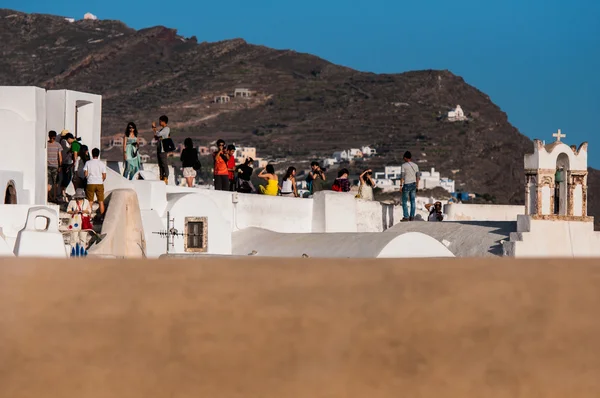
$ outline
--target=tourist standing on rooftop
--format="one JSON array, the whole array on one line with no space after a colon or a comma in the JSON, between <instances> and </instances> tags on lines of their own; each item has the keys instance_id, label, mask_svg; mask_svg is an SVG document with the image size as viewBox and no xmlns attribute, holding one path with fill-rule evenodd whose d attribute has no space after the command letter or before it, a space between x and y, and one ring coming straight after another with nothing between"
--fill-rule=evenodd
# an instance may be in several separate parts
<instances>
[{"instance_id":1,"label":"tourist standing on rooftop","mask_svg":"<svg viewBox=\"0 0 600 398\"><path fill-rule=\"evenodd\" d=\"M123 159L125 163L125 169L124 176L130 180L132 180L137 172L141 169L141 165L139 153L139 144L138 131L134 122L129 122L125 130L125 133L123 149Z\"/></svg>"},{"instance_id":2,"label":"tourist standing on rooftop","mask_svg":"<svg viewBox=\"0 0 600 398\"><path fill-rule=\"evenodd\" d=\"M213 153L214 165L214 184L215 190L227 191L229 188L229 174L227 165L228 159L227 153L225 148L225 144L224 140L220 139L217 142L217 151Z\"/></svg>"},{"instance_id":3,"label":"tourist standing on rooftop","mask_svg":"<svg viewBox=\"0 0 600 398\"><path fill-rule=\"evenodd\" d=\"M228 173L229 187L229 191L235 191L235 168L236 164L235 159L235 151L236 149L234 145L231 144L227 146L227 156L228 160L227 163Z\"/></svg>"},{"instance_id":4,"label":"tourist standing on rooftop","mask_svg":"<svg viewBox=\"0 0 600 398\"><path fill-rule=\"evenodd\" d=\"M92 153L93 159L87 162L84 167L85 175L87 179L86 195L89 202L92 203L94 200L94 195L98 199L100 214L103 215L105 211L104 200L104 186L103 184L106 178L107 173L106 166L103 162L99 160L100 152L99 148L93 148Z\"/></svg>"},{"instance_id":5,"label":"tourist standing on rooftop","mask_svg":"<svg viewBox=\"0 0 600 398\"><path fill-rule=\"evenodd\" d=\"M170 128L166 125L168 125L168 116L162 115L159 119L160 128L158 131L155 122L152 122L152 129L154 133L154 137L157 141L157 159L159 167L160 179L166 183L164 184L168 184L169 172L167 157L167 152L163 146L163 140L170 138Z\"/></svg>"},{"instance_id":6,"label":"tourist standing on rooftop","mask_svg":"<svg viewBox=\"0 0 600 398\"><path fill-rule=\"evenodd\" d=\"M80 150L80 144L68 130L63 130L61 133L62 139L61 144L63 148L62 155L61 180L62 196L66 202L66 190L70 183L72 182L76 165L78 160L78 154Z\"/></svg>"},{"instance_id":7,"label":"tourist standing on rooftop","mask_svg":"<svg viewBox=\"0 0 600 398\"><path fill-rule=\"evenodd\" d=\"M48 135L49 139L47 145L47 167L48 189L49 194L47 199L52 202L56 200L58 176L58 171L62 163L62 146L56 142L57 133L54 131L49 131Z\"/></svg>"},{"instance_id":8,"label":"tourist standing on rooftop","mask_svg":"<svg viewBox=\"0 0 600 398\"><path fill-rule=\"evenodd\" d=\"M402 222L413 221L415 216L416 208L416 194L420 177L419 169L417 165L412 162L412 156L410 151L406 151L403 156L404 162L401 167L401 175L400 184L401 182L402 195L403 217ZM408 203L410 200L410 212L409 214Z\"/></svg>"},{"instance_id":9,"label":"tourist standing on rooftop","mask_svg":"<svg viewBox=\"0 0 600 398\"><path fill-rule=\"evenodd\" d=\"M281 188L281 196L298 197L298 195L295 176L296 176L296 167L289 167L282 181Z\"/></svg>"},{"instance_id":10,"label":"tourist standing on rooftop","mask_svg":"<svg viewBox=\"0 0 600 398\"><path fill-rule=\"evenodd\" d=\"M311 164L311 170L308 174L306 181L309 188L310 194L314 194L316 192L324 190L324 184L326 180L326 176L324 170L322 170L318 162L314 160Z\"/></svg>"},{"instance_id":11,"label":"tourist standing on rooftop","mask_svg":"<svg viewBox=\"0 0 600 398\"><path fill-rule=\"evenodd\" d=\"M89 148L85 145L81 145L78 158L77 173L76 173L73 181L75 189L80 188L85 189L87 185L84 169L85 164L91 159L89 152Z\"/></svg>"},{"instance_id":12,"label":"tourist standing on rooftop","mask_svg":"<svg viewBox=\"0 0 600 398\"><path fill-rule=\"evenodd\" d=\"M183 175L186 181L188 187L193 187L196 175L197 175L196 168L199 165L198 152L197 148L194 148L192 139L188 137L184 141L184 148L181 154L180 159L182 163Z\"/></svg>"}]
</instances>

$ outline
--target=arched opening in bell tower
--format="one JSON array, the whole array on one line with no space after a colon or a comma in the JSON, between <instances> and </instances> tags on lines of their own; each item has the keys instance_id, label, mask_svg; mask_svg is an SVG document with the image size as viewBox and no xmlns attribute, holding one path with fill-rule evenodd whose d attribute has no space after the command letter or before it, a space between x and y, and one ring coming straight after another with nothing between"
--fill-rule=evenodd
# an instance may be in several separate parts
<instances>
[{"instance_id":1,"label":"arched opening in bell tower","mask_svg":"<svg viewBox=\"0 0 600 398\"><path fill-rule=\"evenodd\" d=\"M555 181L554 204L554 214L564 216L568 215L568 180L570 167L569 156L562 152L557 158L556 166Z\"/></svg>"}]
</instances>

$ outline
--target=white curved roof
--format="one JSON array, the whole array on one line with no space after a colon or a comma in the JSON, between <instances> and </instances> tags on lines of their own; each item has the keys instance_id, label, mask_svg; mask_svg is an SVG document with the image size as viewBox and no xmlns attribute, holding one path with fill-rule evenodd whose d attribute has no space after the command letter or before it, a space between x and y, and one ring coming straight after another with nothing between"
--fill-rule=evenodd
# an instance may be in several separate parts
<instances>
[{"instance_id":1,"label":"white curved roof","mask_svg":"<svg viewBox=\"0 0 600 398\"><path fill-rule=\"evenodd\" d=\"M387 230L384 234L390 233L395 235L400 233L415 232L420 232L446 244L448 249L457 257L478 257L501 256L503 252L501 242L503 240L509 240L510 233L517 230L516 222L508 221L457 221L455 222L417 222L399 223Z\"/></svg>"},{"instance_id":2,"label":"white curved roof","mask_svg":"<svg viewBox=\"0 0 600 398\"><path fill-rule=\"evenodd\" d=\"M451 251L438 241L428 236L418 232L406 233L301 233L279 233L257 228L248 228L233 233L233 255L247 255L254 252L258 256L283 257L302 257L304 253L310 257L331 258L393 258L426 257L454 257Z\"/></svg>"}]
</instances>

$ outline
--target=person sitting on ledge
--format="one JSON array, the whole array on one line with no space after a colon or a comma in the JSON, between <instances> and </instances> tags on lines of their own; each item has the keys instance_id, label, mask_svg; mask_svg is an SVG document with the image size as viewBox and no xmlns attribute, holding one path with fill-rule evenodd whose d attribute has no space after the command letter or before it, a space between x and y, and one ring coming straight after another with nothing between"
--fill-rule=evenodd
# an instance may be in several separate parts
<instances>
[{"instance_id":1,"label":"person sitting on ledge","mask_svg":"<svg viewBox=\"0 0 600 398\"><path fill-rule=\"evenodd\" d=\"M274 166L270 164L268 164L265 169L261 171L258 175L258 177L267 180L267 186L259 186L260 192L262 194L273 196L277 196L279 191L278 177L275 173Z\"/></svg>"},{"instance_id":2,"label":"person sitting on ledge","mask_svg":"<svg viewBox=\"0 0 600 398\"><path fill-rule=\"evenodd\" d=\"M348 169L343 168L345 169L341 169L338 173L338 178L336 178L332 186L332 190L338 192L349 192L351 188L349 178L348 180L349 173Z\"/></svg>"},{"instance_id":3,"label":"person sitting on ledge","mask_svg":"<svg viewBox=\"0 0 600 398\"><path fill-rule=\"evenodd\" d=\"M287 171L282 181L281 196L294 197L299 197L297 190L296 183L295 175L296 177L296 167L290 166Z\"/></svg>"}]
</instances>

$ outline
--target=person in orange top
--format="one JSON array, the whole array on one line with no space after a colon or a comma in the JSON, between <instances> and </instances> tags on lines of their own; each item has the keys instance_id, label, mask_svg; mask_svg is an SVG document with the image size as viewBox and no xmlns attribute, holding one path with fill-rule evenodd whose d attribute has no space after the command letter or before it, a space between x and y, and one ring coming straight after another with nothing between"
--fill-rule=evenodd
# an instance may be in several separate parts
<instances>
[{"instance_id":1,"label":"person in orange top","mask_svg":"<svg viewBox=\"0 0 600 398\"><path fill-rule=\"evenodd\" d=\"M214 184L215 190L219 190L226 191L229 189L229 173L227 164L228 160L227 152L225 150L225 143L222 139L218 139L217 144L218 150L213 153L214 163Z\"/></svg>"},{"instance_id":2,"label":"person in orange top","mask_svg":"<svg viewBox=\"0 0 600 398\"><path fill-rule=\"evenodd\" d=\"M230 191L235 191L235 173L234 175L236 165L235 158L235 151L236 149L234 145L231 144L227 146L227 158L228 156L227 166L228 170L229 188Z\"/></svg>"}]
</instances>

